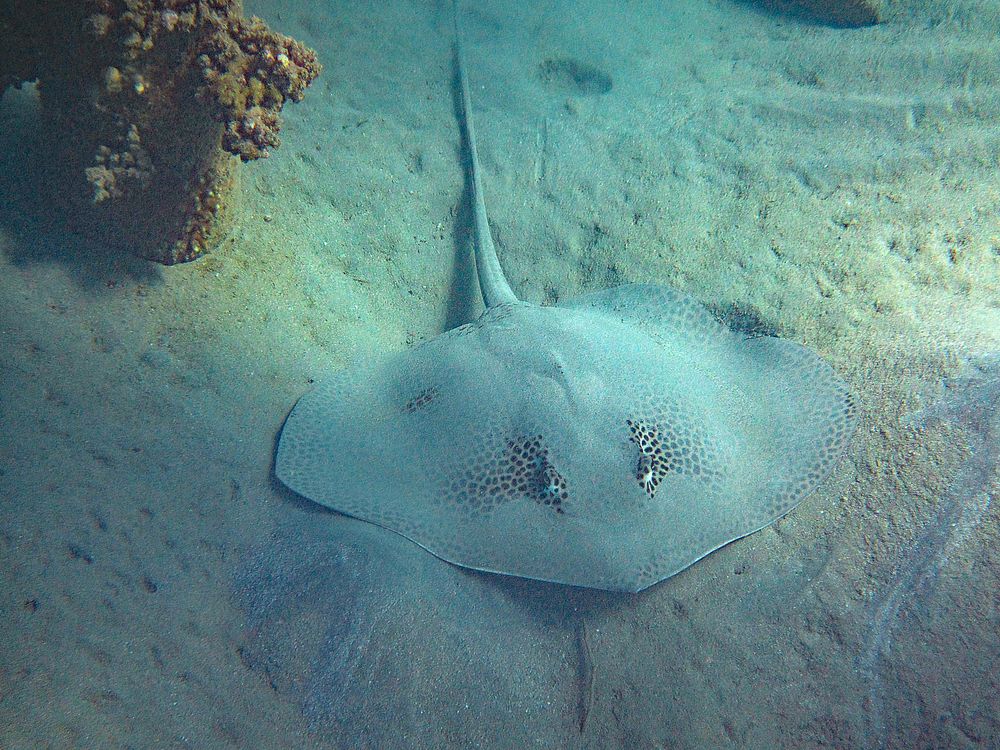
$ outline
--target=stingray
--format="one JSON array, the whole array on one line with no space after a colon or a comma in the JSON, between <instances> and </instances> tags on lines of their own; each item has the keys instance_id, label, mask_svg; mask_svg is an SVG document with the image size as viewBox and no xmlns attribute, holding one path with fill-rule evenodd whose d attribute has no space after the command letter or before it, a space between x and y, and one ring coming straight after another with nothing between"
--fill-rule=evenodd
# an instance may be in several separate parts
<instances>
[{"instance_id":1,"label":"stingray","mask_svg":"<svg viewBox=\"0 0 1000 750\"><path fill-rule=\"evenodd\" d=\"M855 423L853 398L843 380L811 350L782 338L745 336L724 326L695 298L660 285L631 284L592 293L549 307L519 301L502 272L488 224L467 76L458 43L456 21L456 61L463 105L461 120L474 220L474 254L485 311L477 320L448 331L416 347L335 373L298 401L282 428L274 471L283 484L316 503L403 535L445 561L467 568L586 587L636 592L679 572L720 547L764 527L791 510L822 482L846 448Z\"/></svg>"}]
</instances>

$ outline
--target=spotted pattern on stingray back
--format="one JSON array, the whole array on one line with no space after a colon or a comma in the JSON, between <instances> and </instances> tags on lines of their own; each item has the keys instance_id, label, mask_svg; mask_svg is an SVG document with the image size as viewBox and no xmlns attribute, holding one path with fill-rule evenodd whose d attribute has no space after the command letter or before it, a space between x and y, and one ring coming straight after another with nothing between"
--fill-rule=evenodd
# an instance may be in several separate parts
<instances>
[{"instance_id":1,"label":"spotted pattern on stingray back","mask_svg":"<svg viewBox=\"0 0 1000 750\"><path fill-rule=\"evenodd\" d=\"M812 352L792 342L768 337L750 339L725 329L693 299L662 288L628 287L590 295L567 307L541 308L525 304L500 305L479 320L373 365L355 367L335 375L301 400L286 422L279 445L275 472L290 488L324 505L397 531L448 561L473 568L605 589L636 591L679 571L720 546L762 527L800 503L829 474L848 442L855 423L854 402L841 378Z\"/></svg>"}]
</instances>

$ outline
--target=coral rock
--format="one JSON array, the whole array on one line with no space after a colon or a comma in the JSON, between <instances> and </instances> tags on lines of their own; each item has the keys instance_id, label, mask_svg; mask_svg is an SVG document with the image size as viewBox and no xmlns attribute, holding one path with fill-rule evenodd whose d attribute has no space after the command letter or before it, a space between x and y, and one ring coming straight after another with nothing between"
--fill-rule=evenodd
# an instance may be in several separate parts
<instances>
[{"instance_id":1,"label":"coral rock","mask_svg":"<svg viewBox=\"0 0 1000 750\"><path fill-rule=\"evenodd\" d=\"M281 123L279 113L286 100L301 101L306 88L319 73L320 67L313 52L294 40L273 32L258 18L247 19L240 17L231 19L210 36L198 59L205 82L199 93L203 100L216 102L219 109L217 115L227 128L222 147L246 161L268 156L268 148L277 147L280 142L277 135Z\"/></svg>"},{"instance_id":2,"label":"coral rock","mask_svg":"<svg viewBox=\"0 0 1000 750\"><path fill-rule=\"evenodd\" d=\"M314 52L289 37L273 32L259 19L243 17L241 0L55 0L43 3L27 0L0 2L0 30L6 43L0 47L0 89L38 79L42 108L42 126L52 163L38 166L52 190L51 202L64 206L68 225L103 242L122 245L167 264L190 260L206 252L222 233L231 208L237 176L235 154L245 161L264 157L279 144L280 112L286 101L300 101L321 68Z\"/></svg>"}]
</instances>

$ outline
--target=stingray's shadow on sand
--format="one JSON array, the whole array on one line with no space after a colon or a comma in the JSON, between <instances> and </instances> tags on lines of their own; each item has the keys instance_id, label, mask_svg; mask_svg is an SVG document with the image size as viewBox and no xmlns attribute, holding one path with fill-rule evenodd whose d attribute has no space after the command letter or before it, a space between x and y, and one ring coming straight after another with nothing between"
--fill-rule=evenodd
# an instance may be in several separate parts
<instances>
[{"instance_id":1,"label":"stingray's shadow on sand","mask_svg":"<svg viewBox=\"0 0 1000 750\"><path fill-rule=\"evenodd\" d=\"M283 487L271 469L271 486L278 499L275 526L268 538L245 556L234 581L234 600L246 616L244 640L239 649L245 664L286 698L298 704L313 733L380 746L395 746L405 736L432 747L449 723L465 726L471 715L481 727L511 726L511 747L540 735L556 743L586 719L586 692L580 689L592 667L586 621L607 612L635 605L638 595L585 589L466 569L443 561L397 533L320 506ZM533 716L537 699L526 686L547 684L550 715ZM420 716L435 717L431 726Z\"/></svg>"},{"instance_id":2,"label":"stingray's shadow on sand","mask_svg":"<svg viewBox=\"0 0 1000 750\"><path fill-rule=\"evenodd\" d=\"M772 19L784 20L806 26L842 28L851 28L851 25L838 23L828 18L823 18L819 11L810 10L806 4L793 2L789 0L782 1L746 0L732 0L733 4L757 15Z\"/></svg>"}]
</instances>

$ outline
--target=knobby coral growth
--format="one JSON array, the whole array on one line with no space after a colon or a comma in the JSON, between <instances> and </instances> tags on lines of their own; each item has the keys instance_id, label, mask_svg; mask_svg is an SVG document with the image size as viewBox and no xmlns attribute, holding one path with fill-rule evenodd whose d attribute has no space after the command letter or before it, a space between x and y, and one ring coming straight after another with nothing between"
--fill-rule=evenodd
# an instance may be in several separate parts
<instances>
[{"instance_id":1,"label":"knobby coral growth","mask_svg":"<svg viewBox=\"0 0 1000 750\"><path fill-rule=\"evenodd\" d=\"M321 69L314 52L291 38L270 30L261 19L243 17L241 0L55 0L45 3L13 0L0 4L0 29L8 43L0 52L0 88L38 79L44 126L52 146L51 182L63 187L54 198L66 204L71 224L106 241L120 241L159 261L173 264L200 256L219 235L230 206L237 175L229 153L245 162L264 157L279 144L280 112L287 101L299 101Z\"/></svg>"},{"instance_id":2,"label":"knobby coral growth","mask_svg":"<svg viewBox=\"0 0 1000 750\"><path fill-rule=\"evenodd\" d=\"M94 188L94 202L99 203L109 198L120 198L125 195L127 182L136 182L142 187L146 186L153 173L153 167L148 155L143 148L137 127L131 124L126 138L128 145L124 150L114 151L106 145L100 145L94 159L96 166L88 167L85 171L87 179Z\"/></svg>"},{"instance_id":3,"label":"knobby coral growth","mask_svg":"<svg viewBox=\"0 0 1000 750\"><path fill-rule=\"evenodd\" d=\"M198 57L205 83L200 96L218 103L225 126L222 147L246 161L268 156L268 149L279 146L280 111L286 100L301 101L306 88L320 71L314 53L295 40L274 33L258 18L229 18L224 28L208 37L205 51Z\"/></svg>"}]
</instances>

